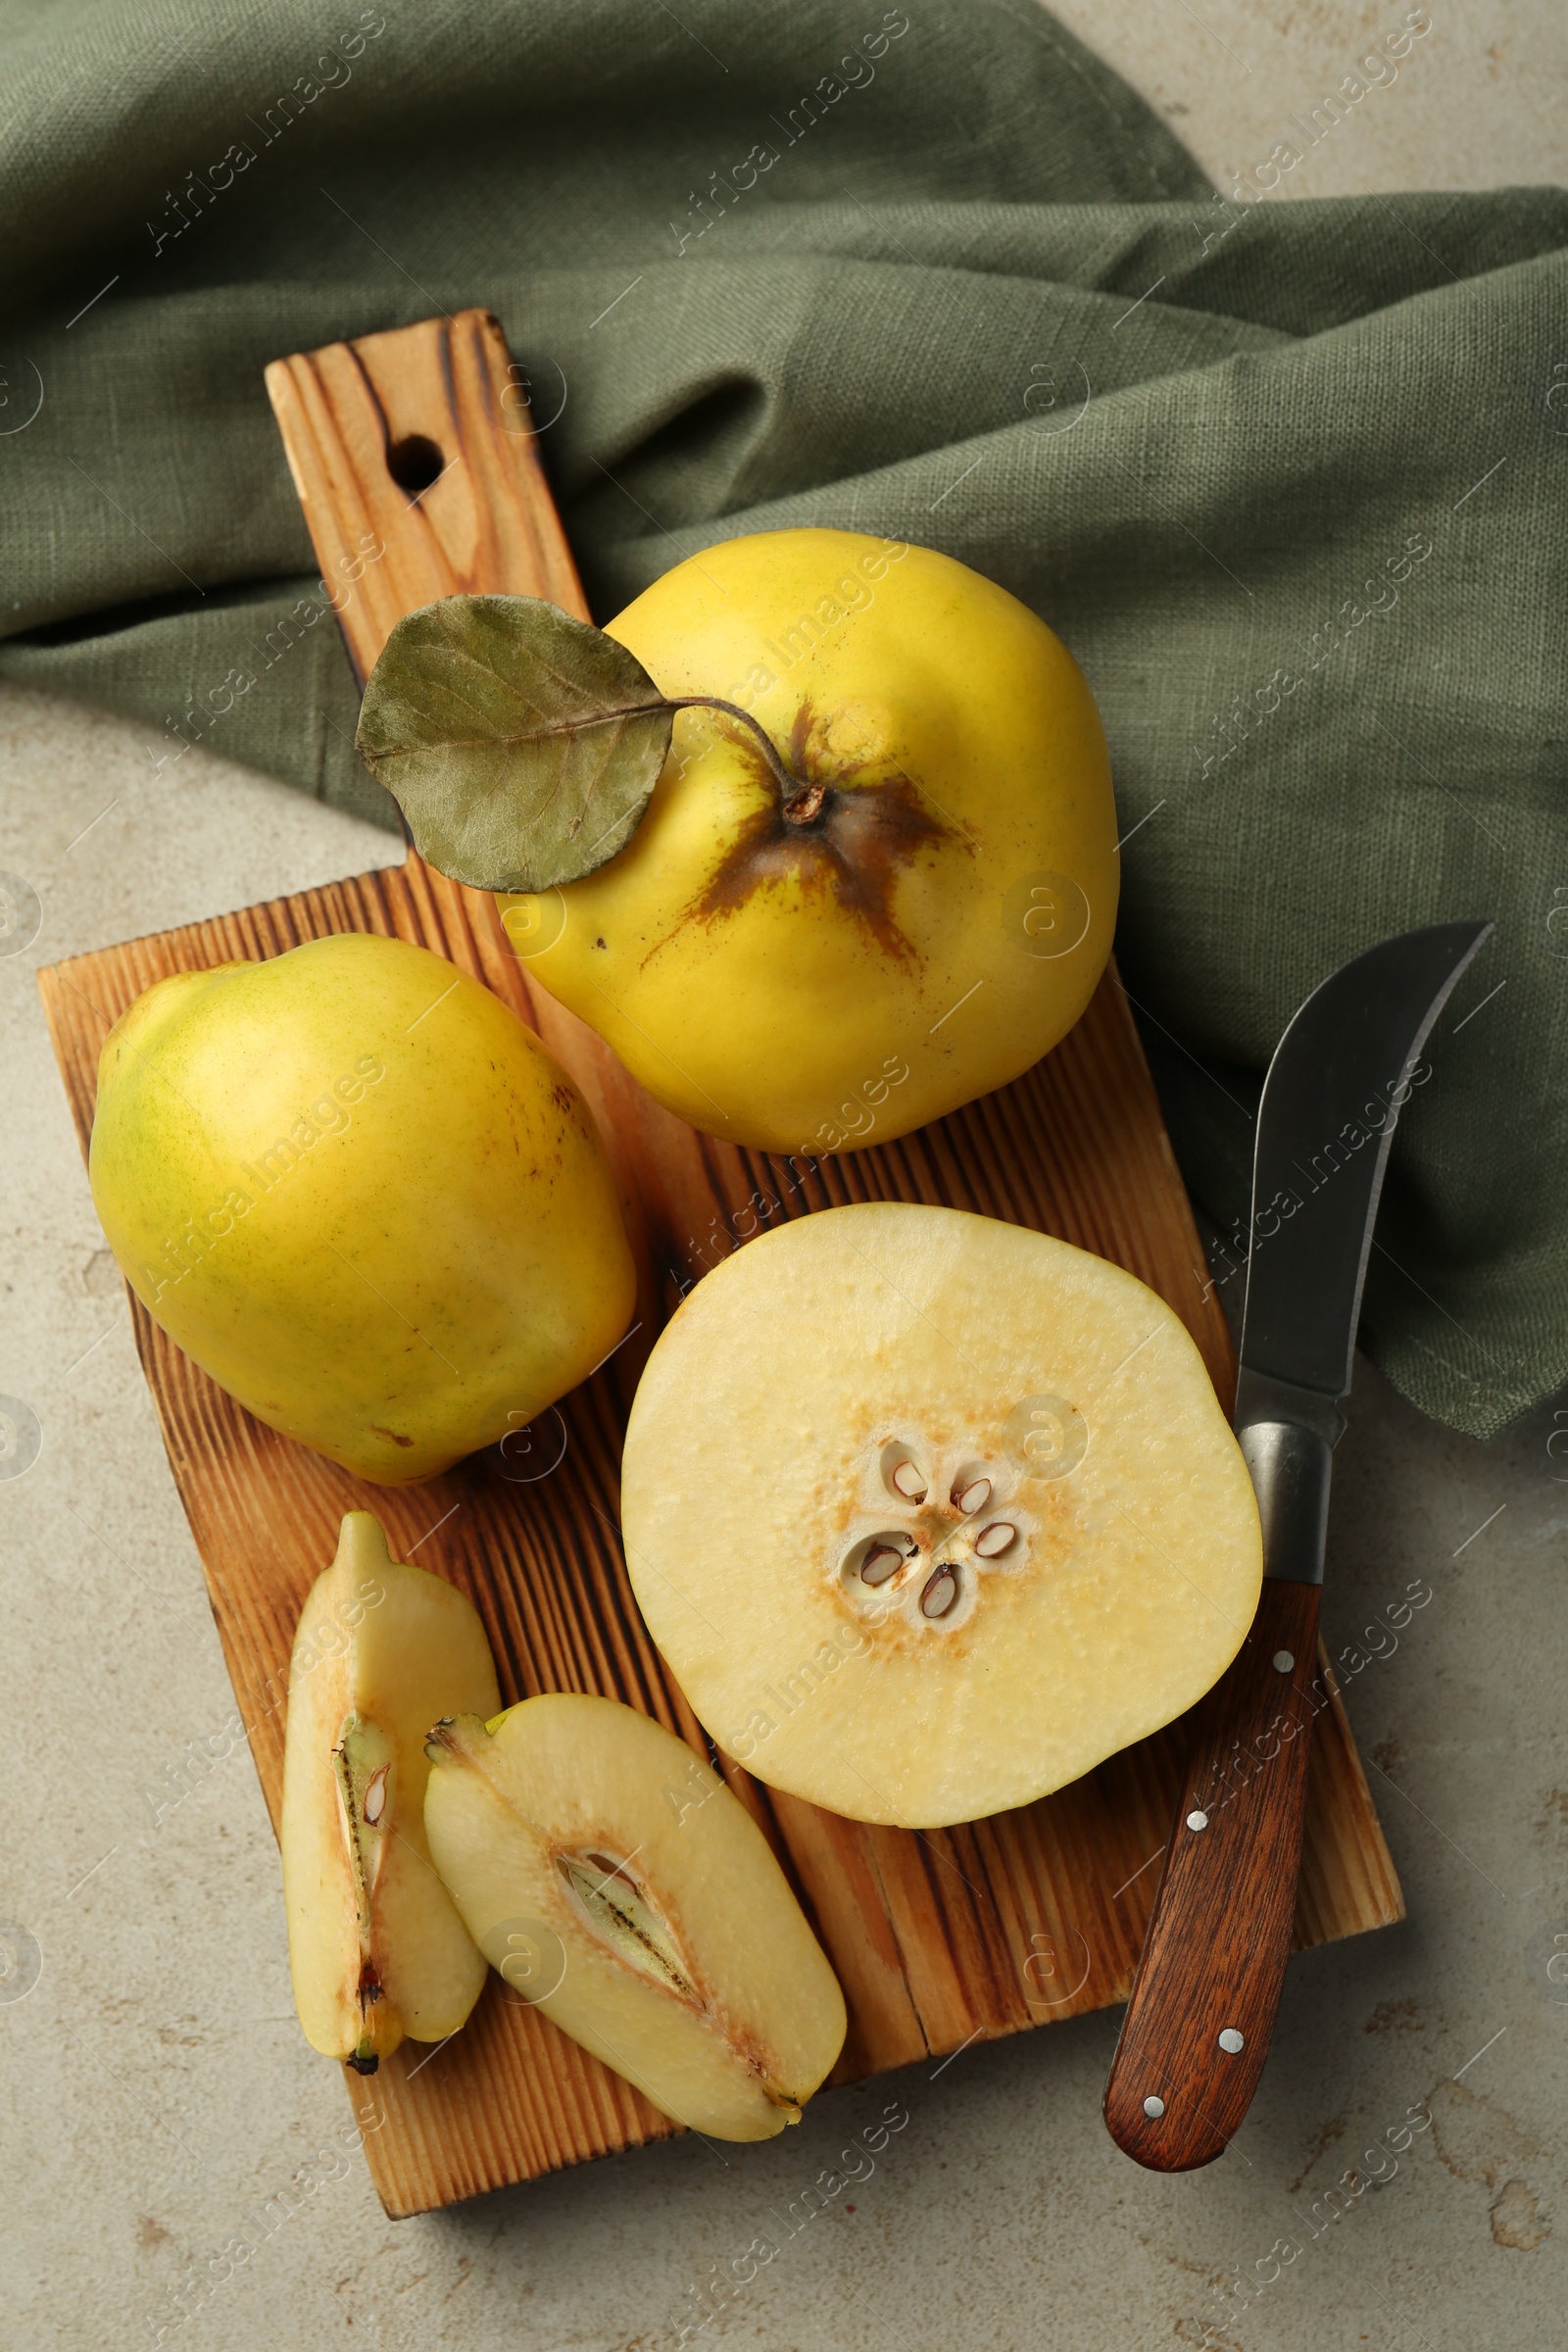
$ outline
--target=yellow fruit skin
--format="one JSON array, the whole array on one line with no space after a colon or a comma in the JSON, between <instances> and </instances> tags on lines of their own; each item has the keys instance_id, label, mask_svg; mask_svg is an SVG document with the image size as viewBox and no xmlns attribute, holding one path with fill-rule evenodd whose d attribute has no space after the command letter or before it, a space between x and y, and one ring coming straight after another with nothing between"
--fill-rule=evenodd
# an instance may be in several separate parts
<instances>
[{"instance_id":1,"label":"yellow fruit skin","mask_svg":"<svg viewBox=\"0 0 1568 2352\"><path fill-rule=\"evenodd\" d=\"M669 696L717 695L751 711L800 777L831 788L821 822L803 833L778 815L779 793L743 724L706 710L677 713L670 759L628 847L586 879L543 896L502 898L505 923L531 975L600 1032L655 1098L712 1135L776 1152L830 1152L898 1136L1017 1077L1061 1038L1085 1009L1110 951L1118 893L1115 811L1103 733L1088 683L1060 640L1008 593L944 555L850 532L808 528L741 538L706 550L661 579L608 626Z\"/></svg>"},{"instance_id":2,"label":"yellow fruit skin","mask_svg":"<svg viewBox=\"0 0 1568 2352\"><path fill-rule=\"evenodd\" d=\"M172 976L148 991L115 1026L103 1049L89 1168L95 1204L114 1254L143 1304L176 1343L257 1417L378 1485L415 1484L505 1435L580 1381L619 1339L631 1314L636 1277L611 1176L586 1106L540 1043L489 990L419 948L370 935L345 935L310 943L269 961Z\"/></svg>"}]
</instances>

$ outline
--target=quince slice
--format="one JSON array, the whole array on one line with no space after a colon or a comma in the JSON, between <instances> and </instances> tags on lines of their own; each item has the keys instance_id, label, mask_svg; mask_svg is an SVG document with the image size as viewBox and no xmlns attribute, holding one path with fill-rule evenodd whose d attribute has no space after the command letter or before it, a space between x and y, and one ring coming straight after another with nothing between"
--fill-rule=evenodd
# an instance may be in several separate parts
<instances>
[{"instance_id":1,"label":"quince slice","mask_svg":"<svg viewBox=\"0 0 1568 2352\"><path fill-rule=\"evenodd\" d=\"M552 1693L525 1700L487 1724L469 1715L435 1726L424 1815L430 1851L473 1938L513 1989L678 2122L718 2138L760 2141L794 2122L836 2059L847 2028L840 1986L760 1829L722 1780L666 1728L619 1702L589 1694Z\"/></svg>"},{"instance_id":2,"label":"quince slice","mask_svg":"<svg viewBox=\"0 0 1568 2352\"><path fill-rule=\"evenodd\" d=\"M430 1860L424 1833L425 1734L444 1709L463 1705L490 1711L500 1704L494 1666L481 1620L466 1595L434 1574L390 1559L384 1530L373 1514L357 1510L343 1517L336 1558L311 1589L299 1621L290 1666L280 1838L291 1972L299 2020L312 2046L368 2074L406 2037L438 2042L464 2025L484 1984L486 1969Z\"/></svg>"},{"instance_id":3,"label":"quince slice","mask_svg":"<svg viewBox=\"0 0 1568 2352\"><path fill-rule=\"evenodd\" d=\"M1126 1271L1067 1244L1012 1225L942 1207L869 1202L814 1213L750 1242L697 1286L659 1340L641 1381L627 1432L622 1521L631 1582L653 1636L695 1711L720 1746L762 1781L846 1816L913 1828L952 1824L1034 1801L1182 1713L1216 1681L1243 1642L1261 1590L1261 1533L1250 1475L1194 1342L1170 1306Z\"/></svg>"}]
</instances>

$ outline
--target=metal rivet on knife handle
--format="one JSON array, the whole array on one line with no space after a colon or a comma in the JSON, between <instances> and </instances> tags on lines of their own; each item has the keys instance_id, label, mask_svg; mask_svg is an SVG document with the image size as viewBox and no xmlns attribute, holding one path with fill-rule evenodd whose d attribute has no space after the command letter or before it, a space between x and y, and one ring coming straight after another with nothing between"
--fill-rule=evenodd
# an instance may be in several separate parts
<instances>
[{"instance_id":1,"label":"metal rivet on knife handle","mask_svg":"<svg viewBox=\"0 0 1568 2352\"><path fill-rule=\"evenodd\" d=\"M1242 2033L1233 2027L1221 2030L1217 2037L1219 2047L1229 2055L1239 2054L1245 2046L1245 2038Z\"/></svg>"},{"instance_id":2,"label":"metal rivet on knife handle","mask_svg":"<svg viewBox=\"0 0 1568 2352\"><path fill-rule=\"evenodd\" d=\"M1200 1809L1195 1809L1186 1816L1186 1827L1193 1833L1202 1832L1208 1825L1208 1814Z\"/></svg>"},{"instance_id":3,"label":"metal rivet on knife handle","mask_svg":"<svg viewBox=\"0 0 1568 2352\"><path fill-rule=\"evenodd\" d=\"M1272 1662L1275 1669L1282 1674L1293 1672L1296 1661L1293 1653L1288 1649L1282 1648L1274 1654Z\"/></svg>"},{"instance_id":4,"label":"metal rivet on knife handle","mask_svg":"<svg viewBox=\"0 0 1568 2352\"><path fill-rule=\"evenodd\" d=\"M1151 2094L1143 2100L1143 2113L1151 2120L1159 2120L1165 2114L1165 2103L1157 2094Z\"/></svg>"}]
</instances>

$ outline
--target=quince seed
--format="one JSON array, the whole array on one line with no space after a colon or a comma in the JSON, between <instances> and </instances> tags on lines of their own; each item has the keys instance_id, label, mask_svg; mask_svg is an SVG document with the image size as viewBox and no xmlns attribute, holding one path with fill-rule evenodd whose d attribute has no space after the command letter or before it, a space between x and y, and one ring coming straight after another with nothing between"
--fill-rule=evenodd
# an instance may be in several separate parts
<instances>
[{"instance_id":1,"label":"quince seed","mask_svg":"<svg viewBox=\"0 0 1568 2352\"><path fill-rule=\"evenodd\" d=\"M983 1530L975 1542L974 1548L977 1557L990 1558L998 1556L1014 1542L1017 1530L1010 1523L995 1522Z\"/></svg>"},{"instance_id":2,"label":"quince seed","mask_svg":"<svg viewBox=\"0 0 1568 2352\"><path fill-rule=\"evenodd\" d=\"M362 1807L363 1817L367 1825L374 1827L379 1821L385 1808L387 1790L386 1787L390 1766L382 1765L372 1776L367 1787Z\"/></svg>"},{"instance_id":3,"label":"quince seed","mask_svg":"<svg viewBox=\"0 0 1568 2352\"><path fill-rule=\"evenodd\" d=\"M929 1619L939 1619L950 1611L957 1598L958 1590L956 1574L951 1565L945 1564L935 1570L922 1590L919 1603L922 1614Z\"/></svg>"}]
</instances>

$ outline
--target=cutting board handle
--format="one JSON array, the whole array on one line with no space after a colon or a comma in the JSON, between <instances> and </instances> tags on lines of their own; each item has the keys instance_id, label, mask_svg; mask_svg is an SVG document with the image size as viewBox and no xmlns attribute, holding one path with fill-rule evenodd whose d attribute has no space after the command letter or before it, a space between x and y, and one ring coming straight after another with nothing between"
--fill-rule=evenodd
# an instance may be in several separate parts
<instances>
[{"instance_id":1,"label":"cutting board handle","mask_svg":"<svg viewBox=\"0 0 1568 2352\"><path fill-rule=\"evenodd\" d=\"M497 592L543 597L585 620L592 616L544 473L523 367L512 359L501 324L488 311L469 311L271 362L265 378L322 579L362 687L399 617L449 594Z\"/></svg>"}]
</instances>

